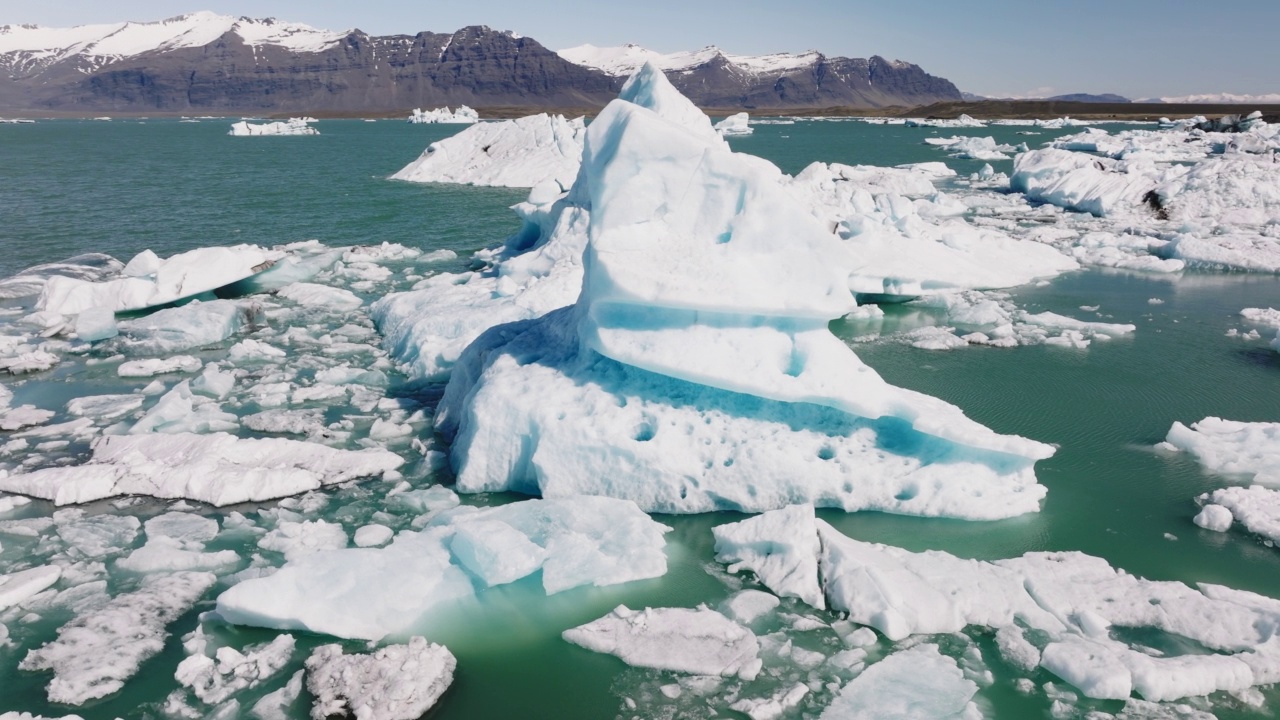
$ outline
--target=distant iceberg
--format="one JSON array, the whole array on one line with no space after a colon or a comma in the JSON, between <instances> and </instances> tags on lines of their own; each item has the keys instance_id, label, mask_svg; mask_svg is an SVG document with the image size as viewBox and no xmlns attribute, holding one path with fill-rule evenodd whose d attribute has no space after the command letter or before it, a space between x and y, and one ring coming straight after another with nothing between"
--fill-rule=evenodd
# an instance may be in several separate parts
<instances>
[{"instance_id":1,"label":"distant iceberg","mask_svg":"<svg viewBox=\"0 0 1280 720\"><path fill-rule=\"evenodd\" d=\"M1047 445L990 431L943 401L888 385L827 330L827 322L853 309L846 248L796 200L779 169L757 157L732 153L703 114L677 92L655 67L645 66L587 130L581 172L568 197L590 215L578 303L535 319L495 327L479 337L460 357L437 415L437 428L454 442L452 450L459 489L468 492L512 490L552 497L587 494L628 498L650 512L763 511L803 498L826 506L981 519L1007 517L1037 510L1045 489L1034 481L1033 463L1054 453Z\"/></svg>"},{"instance_id":2,"label":"distant iceberg","mask_svg":"<svg viewBox=\"0 0 1280 720\"><path fill-rule=\"evenodd\" d=\"M416 108L412 111L407 121L412 124L473 124L479 121L479 113L466 105L462 105L456 111L452 111L447 107L431 110L424 110Z\"/></svg>"},{"instance_id":3,"label":"distant iceberg","mask_svg":"<svg viewBox=\"0 0 1280 720\"><path fill-rule=\"evenodd\" d=\"M310 118L292 118L286 121L281 121L262 124L251 124L246 121L234 122L228 134L234 136L274 136L297 135L318 135L319 131L308 124L315 121Z\"/></svg>"},{"instance_id":4,"label":"distant iceberg","mask_svg":"<svg viewBox=\"0 0 1280 720\"><path fill-rule=\"evenodd\" d=\"M749 114L745 112L741 112L727 117L714 125L715 130L723 136L743 136L752 134L754 131L749 125Z\"/></svg>"}]
</instances>

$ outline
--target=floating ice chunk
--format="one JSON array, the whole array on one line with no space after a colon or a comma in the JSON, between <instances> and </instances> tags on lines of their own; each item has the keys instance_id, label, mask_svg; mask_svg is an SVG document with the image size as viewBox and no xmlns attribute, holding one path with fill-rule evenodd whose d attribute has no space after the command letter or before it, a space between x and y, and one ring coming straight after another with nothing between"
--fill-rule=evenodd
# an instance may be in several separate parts
<instances>
[{"instance_id":1,"label":"floating ice chunk","mask_svg":"<svg viewBox=\"0 0 1280 720\"><path fill-rule=\"evenodd\" d=\"M95 308L107 308L117 312L147 308L201 295L244 279L269 268L285 254L251 245L201 248L176 255L162 261L153 275L146 277L125 277L98 283L59 276L51 277L36 304L37 310L73 315Z\"/></svg>"},{"instance_id":2,"label":"floating ice chunk","mask_svg":"<svg viewBox=\"0 0 1280 720\"><path fill-rule=\"evenodd\" d=\"M546 552L541 566L543 587L549 595L583 585L604 586L660 576L666 572L663 535L667 528L651 520L631 503L604 498L587 497L558 500L533 500L441 517L421 532L400 532L387 548L356 548L310 555L291 562L269 577L242 582L218 597L218 613L229 622L285 629L303 629L342 637L375 639L414 627L436 608L473 597L477 589L471 575L449 549L456 531L474 523L503 522ZM496 573L496 567L479 563L473 564L484 572ZM530 574L539 568L522 565Z\"/></svg>"},{"instance_id":3,"label":"floating ice chunk","mask_svg":"<svg viewBox=\"0 0 1280 720\"><path fill-rule=\"evenodd\" d=\"M179 372L190 373L200 370L203 365L202 361L192 356L178 355L165 358L156 358L141 360L128 361L121 364L116 372L121 377L151 377L157 375Z\"/></svg>"},{"instance_id":4,"label":"floating ice chunk","mask_svg":"<svg viewBox=\"0 0 1280 720\"><path fill-rule=\"evenodd\" d=\"M240 329L244 321L246 310L234 302L227 300L217 300L206 302L193 302L180 307L161 310L145 317L121 322L120 327L127 339L126 347L137 353L167 354L218 343L230 337Z\"/></svg>"},{"instance_id":5,"label":"floating ice chunk","mask_svg":"<svg viewBox=\"0 0 1280 720\"><path fill-rule=\"evenodd\" d=\"M310 715L317 720L351 712L362 720L414 720L424 715L439 699L452 683L456 664L454 656L443 646L431 643L422 637L412 637L407 644L383 647L370 654L344 655L340 644L325 645L315 649L306 662L308 690L317 698Z\"/></svg>"},{"instance_id":6,"label":"floating ice chunk","mask_svg":"<svg viewBox=\"0 0 1280 720\"><path fill-rule=\"evenodd\" d=\"M54 565L43 565L5 575L0 575L0 611L19 604L56 583L61 576L61 568Z\"/></svg>"},{"instance_id":7,"label":"floating ice chunk","mask_svg":"<svg viewBox=\"0 0 1280 720\"><path fill-rule=\"evenodd\" d=\"M384 545L391 540L394 535L394 531L387 526L375 523L358 528L353 536L354 544L358 547L374 547Z\"/></svg>"},{"instance_id":8,"label":"floating ice chunk","mask_svg":"<svg viewBox=\"0 0 1280 720\"><path fill-rule=\"evenodd\" d=\"M267 343L251 338L247 338L232 346L228 353L228 360L233 364L257 362L271 362L287 356L286 352Z\"/></svg>"},{"instance_id":9,"label":"floating ice chunk","mask_svg":"<svg viewBox=\"0 0 1280 720\"><path fill-rule=\"evenodd\" d=\"M68 545L68 553L73 557L101 558L118 553L133 543L142 525L138 519L132 516L102 515L86 516L83 511L75 509L57 511L53 517L59 538Z\"/></svg>"},{"instance_id":10,"label":"floating ice chunk","mask_svg":"<svg viewBox=\"0 0 1280 720\"><path fill-rule=\"evenodd\" d=\"M189 570L212 571L225 571L233 568L240 562L240 557L234 550L224 550L213 552L202 552L203 545L194 546L169 537L149 537L146 544L116 562L116 567L132 572L142 573L168 572Z\"/></svg>"},{"instance_id":11,"label":"floating ice chunk","mask_svg":"<svg viewBox=\"0 0 1280 720\"><path fill-rule=\"evenodd\" d=\"M727 137L732 136L744 136L752 134L754 131L749 125L749 114L745 112L741 112L727 117L714 125L714 129L723 136Z\"/></svg>"},{"instance_id":12,"label":"floating ice chunk","mask_svg":"<svg viewBox=\"0 0 1280 720\"><path fill-rule=\"evenodd\" d=\"M1132 324L1120 324L1083 321L1050 312L1045 312L1034 314L1023 312L1020 316L1021 321L1028 324L1055 330L1066 330L1087 333L1091 336L1104 335L1111 337L1121 336L1133 333L1137 327Z\"/></svg>"},{"instance_id":13,"label":"floating ice chunk","mask_svg":"<svg viewBox=\"0 0 1280 720\"><path fill-rule=\"evenodd\" d=\"M946 149L951 157L967 159L990 161L1008 160L1009 156L1005 153L1015 151L1015 146L999 144L991 137L954 136L949 138L926 138L925 143Z\"/></svg>"},{"instance_id":14,"label":"floating ice chunk","mask_svg":"<svg viewBox=\"0 0 1280 720\"><path fill-rule=\"evenodd\" d=\"M11 299L26 297L39 296L50 278L56 276L63 276L93 282L99 282L118 275L124 266L117 260L109 255L98 253L87 253L61 261L33 266L11 277L0 279L0 298Z\"/></svg>"},{"instance_id":15,"label":"floating ice chunk","mask_svg":"<svg viewBox=\"0 0 1280 720\"><path fill-rule=\"evenodd\" d=\"M819 717L823 720L911 720L927 718L934 720L972 720L983 717L972 701L979 687L966 677L954 660L941 654L936 645L926 644L898 652L874 664L843 687L837 697Z\"/></svg>"},{"instance_id":16,"label":"floating ice chunk","mask_svg":"<svg viewBox=\"0 0 1280 720\"><path fill-rule=\"evenodd\" d=\"M1280 329L1280 310L1276 310L1272 308L1245 308L1240 311L1240 315L1248 322L1268 328Z\"/></svg>"},{"instance_id":17,"label":"floating ice chunk","mask_svg":"<svg viewBox=\"0 0 1280 720\"><path fill-rule=\"evenodd\" d=\"M348 538L341 524L327 522L323 520L309 520L301 522L282 522L259 541L258 546L263 549L282 553L288 561L323 551L345 548L348 544Z\"/></svg>"},{"instance_id":18,"label":"floating ice chunk","mask_svg":"<svg viewBox=\"0 0 1280 720\"><path fill-rule=\"evenodd\" d=\"M293 675L285 686L264 696L253 705L250 711L250 716L259 720L288 720L291 716L289 710L301 694L305 671L299 670Z\"/></svg>"},{"instance_id":19,"label":"floating ice chunk","mask_svg":"<svg viewBox=\"0 0 1280 720\"><path fill-rule=\"evenodd\" d=\"M33 405L23 405L18 407L5 410L0 414L0 430L7 431L13 431L44 424L56 415L54 411L37 408Z\"/></svg>"},{"instance_id":20,"label":"floating ice chunk","mask_svg":"<svg viewBox=\"0 0 1280 720\"><path fill-rule=\"evenodd\" d=\"M461 566L489 587L512 582L529 575L544 564L548 552L521 532L501 521L478 521L465 523L458 527L450 542L450 550Z\"/></svg>"},{"instance_id":21,"label":"floating ice chunk","mask_svg":"<svg viewBox=\"0 0 1280 720\"><path fill-rule=\"evenodd\" d=\"M134 277L143 278L154 275L161 269L162 261L155 252L149 249L145 249L137 254L125 265L120 274L126 277Z\"/></svg>"},{"instance_id":22,"label":"floating ice chunk","mask_svg":"<svg viewBox=\"0 0 1280 720\"><path fill-rule=\"evenodd\" d=\"M89 417L98 420L113 420L129 414L141 408L145 399L142 395L93 395L74 398L67 403L67 412L78 417Z\"/></svg>"},{"instance_id":23,"label":"floating ice chunk","mask_svg":"<svg viewBox=\"0 0 1280 720\"><path fill-rule=\"evenodd\" d=\"M1188 427L1179 422L1174 423L1164 441L1168 447L1190 453L1208 470L1219 473L1250 475L1254 482L1274 486L1280 485L1280 423L1230 421L1214 417L1208 417Z\"/></svg>"},{"instance_id":24,"label":"floating ice chunk","mask_svg":"<svg viewBox=\"0 0 1280 720\"><path fill-rule=\"evenodd\" d=\"M751 589L747 589L734 594L722 606L723 611L727 616L744 625L749 624L776 608L780 603L778 597L769 593Z\"/></svg>"},{"instance_id":25,"label":"floating ice chunk","mask_svg":"<svg viewBox=\"0 0 1280 720\"><path fill-rule=\"evenodd\" d=\"M1196 523L1202 527L1222 532L1229 528L1233 517L1250 531L1274 542L1280 542L1280 491L1255 485L1248 487L1236 487L1220 489L1203 497L1212 503L1207 504L1196 518ZM1213 525L1202 524L1199 519L1212 511Z\"/></svg>"},{"instance_id":26,"label":"floating ice chunk","mask_svg":"<svg viewBox=\"0 0 1280 720\"><path fill-rule=\"evenodd\" d=\"M238 136L281 136L318 135L319 131L307 124L312 121L308 118L291 118L286 121L282 121L259 124L254 124L244 121L233 123L227 135Z\"/></svg>"},{"instance_id":27,"label":"floating ice chunk","mask_svg":"<svg viewBox=\"0 0 1280 720\"><path fill-rule=\"evenodd\" d=\"M455 112L446 107L431 110L413 109L407 121L412 124L473 124L479 121L479 113L466 105L460 105Z\"/></svg>"},{"instance_id":28,"label":"floating ice chunk","mask_svg":"<svg viewBox=\"0 0 1280 720\"><path fill-rule=\"evenodd\" d=\"M0 514L8 513L19 507L29 504L31 501L30 499L22 496L0 496Z\"/></svg>"},{"instance_id":29,"label":"floating ice chunk","mask_svg":"<svg viewBox=\"0 0 1280 720\"><path fill-rule=\"evenodd\" d=\"M236 377L233 371L219 369L216 365L210 364L205 366L200 376L191 381L191 388L194 392L209 396L220 400L226 397L234 387Z\"/></svg>"},{"instance_id":30,"label":"floating ice chunk","mask_svg":"<svg viewBox=\"0 0 1280 720\"><path fill-rule=\"evenodd\" d=\"M175 678L181 686L190 688L201 701L210 705L218 705L241 691L256 687L276 674L291 660L296 643L294 638L287 634L278 636L270 642L254 647L246 648L247 652L238 651L230 647L219 647L211 658L208 652L208 642L201 627L197 627L195 633L187 642L190 654L177 667Z\"/></svg>"},{"instance_id":31,"label":"floating ice chunk","mask_svg":"<svg viewBox=\"0 0 1280 720\"><path fill-rule=\"evenodd\" d=\"M310 435L314 433L322 433L326 428L323 409L318 408L294 410L271 409L243 417L240 421L247 427L258 432L271 433L280 433L300 435Z\"/></svg>"},{"instance_id":32,"label":"floating ice chunk","mask_svg":"<svg viewBox=\"0 0 1280 720\"><path fill-rule=\"evenodd\" d=\"M1211 503L1204 506L1198 514L1193 518L1193 522L1199 527L1217 532L1225 532L1230 529L1233 519L1233 514L1230 509L1221 505Z\"/></svg>"},{"instance_id":33,"label":"floating ice chunk","mask_svg":"<svg viewBox=\"0 0 1280 720\"><path fill-rule=\"evenodd\" d=\"M304 306L310 306L329 307L344 310L349 310L360 307L364 302L358 296L348 290L324 285L298 282L287 285L278 291L278 295Z\"/></svg>"},{"instance_id":34,"label":"floating ice chunk","mask_svg":"<svg viewBox=\"0 0 1280 720\"><path fill-rule=\"evenodd\" d=\"M59 363L60 359L56 354L43 350L31 350L33 351L22 352L10 357L0 358L0 372L15 375L40 372L50 369Z\"/></svg>"},{"instance_id":35,"label":"floating ice chunk","mask_svg":"<svg viewBox=\"0 0 1280 720\"><path fill-rule=\"evenodd\" d=\"M563 639L592 651L616 655L629 665L697 674L729 677L737 675L747 680L753 679L761 668L763 662L758 658L759 642L752 632L715 611L702 606L696 609L662 608L634 611L620 605L609 614L595 621L563 632Z\"/></svg>"},{"instance_id":36,"label":"floating ice chunk","mask_svg":"<svg viewBox=\"0 0 1280 720\"><path fill-rule=\"evenodd\" d=\"M979 128L986 127L986 123L980 120L975 119L967 114L961 114L957 118L951 119L930 118L926 119L920 118L908 118L905 122L905 127L924 127L957 128L963 127L974 128Z\"/></svg>"},{"instance_id":37,"label":"floating ice chunk","mask_svg":"<svg viewBox=\"0 0 1280 720\"><path fill-rule=\"evenodd\" d=\"M222 411L219 405L211 399L194 395L188 380L183 380L170 390L128 430L130 434L163 433L204 433L236 431L239 427L239 420L234 414Z\"/></svg>"},{"instance_id":38,"label":"floating ice chunk","mask_svg":"<svg viewBox=\"0 0 1280 720\"><path fill-rule=\"evenodd\" d=\"M784 687L772 696L758 699L743 699L731 704L731 709L745 714L752 720L775 720L800 703L809 692L809 688L803 684L798 683L790 687Z\"/></svg>"},{"instance_id":39,"label":"floating ice chunk","mask_svg":"<svg viewBox=\"0 0 1280 720\"><path fill-rule=\"evenodd\" d=\"M392 176L395 180L454 183L487 186L532 187L547 179L553 179L566 189L572 183L580 163L585 126L582 119L567 120L563 116L544 114L510 120L476 124L449 138L432 143L420 157Z\"/></svg>"},{"instance_id":40,"label":"floating ice chunk","mask_svg":"<svg viewBox=\"0 0 1280 720\"><path fill-rule=\"evenodd\" d=\"M818 609L826 608L818 576L818 558L820 550L812 505L795 505L769 512L744 521L714 527L716 560L729 565L729 572L737 572L744 569L752 571L766 587L782 597L795 597Z\"/></svg>"},{"instance_id":41,"label":"floating ice chunk","mask_svg":"<svg viewBox=\"0 0 1280 720\"><path fill-rule=\"evenodd\" d=\"M0 488L53 501L59 505L88 502L108 497L135 494L169 499L184 498L218 506L290 496L328 485L376 475L398 468L404 461L393 453L376 449L352 451L285 439L242 439L223 433L204 435L183 433L168 435L103 436L93 442L93 458L85 465L51 468L0 478Z\"/></svg>"},{"instance_id":42,"label":"floating ice chunk","mask_svg":"<svg viewBox=\"0 0 1280 720\"><path fill-rule=\"evenodd\" d=\"M50 702L78 705L116 692L139 668L143 662L161 651L166 635L166 627L189 609L217 580L209 573L182 572L149 577L137 591L117 595L100 609L74 619L59 630L57 639L27 654L19 667L28 671L52 670L55 676L48 686Z\"/></svg>"},{"instance_id":43,"label":"floating ice chunk","mask_svg":"<svg viewBox=\"0 0 1280 720\"><path fill-rule=\"evenodd\" d=\"M85 310L78 314L75 323L75 331L78 338L87 342L91 342L108 339L117 335L118 331L114 311L109 308L98 307Z\"/></svg>"}]
</instances>

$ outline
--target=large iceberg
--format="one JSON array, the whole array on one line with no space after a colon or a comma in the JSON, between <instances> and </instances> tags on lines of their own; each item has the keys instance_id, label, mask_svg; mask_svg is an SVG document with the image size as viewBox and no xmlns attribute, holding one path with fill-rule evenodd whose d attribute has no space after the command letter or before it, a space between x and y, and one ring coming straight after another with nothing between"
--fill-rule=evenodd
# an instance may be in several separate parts
<instances>
[{"instance_id":1,"label":"large iceberg","mask_svg":"<svg viewBox=\"0 0 1280 720\"><path fill-rule=\"evenodd\" d=\"M855 308L848 281L848 250L786 188L782 172L764 160L732 152L701 113L655 69L645 66L588 128L581 172L569 196L590 213L581 292L577 304L528 321L495 327L476 340L461 357L437 413L437 428L454 442L452 450L459 488L467 492L513 490L551 497L591 494L628 498L650 511L768 510L802 499L848 510L873 509L903 513L993 519L1037 511L1044 489L1036 483L1031 465L1054 449L1023 438L995 434L939 399L890 386L830 332L827 323Z\"/></svg>"},{"instance_id":2,"label":"large iceberg","mask_svg":"<svg viewBox=\"0 0 1280 720\"><path fill-rule=\"evenodd\" d=\"M169 499L184 498L219 506L285 497L328 485L390 472L404 463L398 455L382 449L341 450L311 443L275 438L243 439L221 432L204 435L181 432L167 435L107 435L94 440L92 460L82 465L46 468L0 478L0 485L4 490L54 501L58 505L81 503L123 495L143 495Z\"/></svg>"},{"instance_id":3,"label":"large iceberg","mask_svg":"<svg viewBox=\"0 0 1280 720\"><path fill-rule=\"evenodd\" d=\"M506 121L476 124L449 138L432 143L420 157L392 176L395 180L468 184L484 186L532 187L545 180L555 180L565 189L572 183L580 160L585 125L582 118L569 120L559 115L540 114Z\"/></svg>"},{"instance_id":4,"label":"large iceberg","mask_svg":"<svg viewBox=\"0 0 1280 720\"><path fill-rule=\"evenodd\" d=\"M794 541L797 529L779 519L760 526L774 529L775 545L767 545L765 536L751 538L758 548L773 548L784 557L770 563L809 568L821 585L828 607L849 614L849 621L872 626L890 639L958 632L971 625L994 630L997 648L1006 662L1029 673L1039 666L1070 683L1091 699L1124 699L1135 693L1149 701L1165 701L1223 691L1237 692L1280 680L1280 645L1274 637L1280 626L1280 601L1216 585L1200 584L1196 589L1178 582L1147 581L1113 568L1105 560L1073 552L1033 552L1018 558L989 562L965 559L937 551L918 552L850 539L821 520L812 521L822 553L816 565L796 556L812 546ZM1195 648L1152 655L1142 638L1167 637L1166 647ZM718 543L717 552L741 554L743 549ZM766 585L774 579L766 574L757 576Z\"/></svg>"},{"instance_id":5,"label":"large iceberg","mask_svg":"<svg viewBox=\"0 0 1280 720\"><path fill-rule=\"evenodd\" d=\"M281 136L318 135L319 131L308 124L314 120L308 118L292 118L285 121L281 121L259 124L252 124L246 121L233 123L227 135L236 136Z\"/></svg>"},{"instance_id":6,"label":"large iceberg","mask_svg":"<svg viewBox=\"0 0 1280 720\"><path fill-rule=\"evenodd\" d=\"M403 531L385 548L356 548L314 553L291 561L273 575L240 583L218 597L218 614L236 624L303 630L349 638L377 639L412 629L430 620L429 615L460 602L468 602L486 588L509 583L541 571L541 584L548 595L584 585L604 586L665 575L664 533L668 530L627 502L605 498L567 498L555 500L532 500L484 509L462 508L441 514L419 532Z\"/></svg>"}]
</instances>

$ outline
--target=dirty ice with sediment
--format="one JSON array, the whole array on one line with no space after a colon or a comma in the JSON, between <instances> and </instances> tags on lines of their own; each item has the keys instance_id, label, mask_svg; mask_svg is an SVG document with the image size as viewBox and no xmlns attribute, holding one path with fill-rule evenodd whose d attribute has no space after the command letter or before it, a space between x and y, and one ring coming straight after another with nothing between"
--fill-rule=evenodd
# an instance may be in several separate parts
<instances>
[{"instance_id":1,"label":"dirty ice with sediment","mask_svg":"<svg viewBox=\"0 0 1280 720\"><path fill-rule=\"evenodd\" d=\"M452 684L485 654L459 628L511 623L525 609L558 628L552 641L577 659L610 656L620 717L880 718L1002 716L1016 706L1054 717L1231 717L1269 714L1280 673L1280 600L1204 578L1144 579L1115 562L1069 548L968 557L938 548L900 547L851 537L844 513L876 511L935 526L1029 527L1054 498L1041 468L1069 447L1053 436L975 421L957 404L893 383L858 354L897 351L926 364L935 352L1076 353L1142 336L1161 298L1120 317L1087 305L1068 315L1025 305L1021 294L1100 267L1150 278L1231 272L1273 275L1280 269L1280 134L1257 116L1120 130L1041 123L1064 133L1043 147L997 140L980 120L902 124L935 157L987 163L966 176L937 159L892 166L816 161L791 175L746 148L759 137L745 113L714 123L646 63L592 122L549 115L478 123L472 112L415 112L410 123L467 125L433 144L389 180L529 189L513 209L521 229L475 252L466 270L455 252L397 245L243 244L121 259L95 253L36 266L0 282L0 366L12 377L0 387L0 661L39 692L0 709L92 717L102 699L129 697L153 669L173 679L146 711L156 717L419 717L433 707L449 713ZM1184 417L1141 452L1171 463L1187 456L1214 480L1184 498L1182 523L1230 543L1280 540L1280 422ZM1220 342L1255 343L1268 363L1279 316L1271 307L1245 307ZM691 567L719 591L667 606L653 588ZM230 135L315 134L306 119L265 125L236 123ZM54 375L70 388L56 404L28 388ZM904 330L893 322L906 311L932 319Z\"/></svg>"}]
</instances>

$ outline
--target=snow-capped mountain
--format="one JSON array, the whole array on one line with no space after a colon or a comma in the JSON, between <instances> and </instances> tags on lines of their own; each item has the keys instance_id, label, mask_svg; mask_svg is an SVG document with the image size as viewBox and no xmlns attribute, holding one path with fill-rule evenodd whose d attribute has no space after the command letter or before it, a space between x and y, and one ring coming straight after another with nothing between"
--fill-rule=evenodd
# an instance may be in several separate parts
<instances>
[{"instance_id":1,"label":"snow-capped mountain","mask_svg":"<svg viewBox=\"0 0 1280 720\"><path fill-rule=\"evenodd\" d=\"M874 56L870 59L829 57L817 51L760 55L739 55L727 53L714 45L690 52L661 53L633 44L615 47L597 47L589 44L557 51L565 60L618 77L626 77L649 61L664 71L680 91L702 106L725 108L801 108L843 106L869 108L897 105L911 106L962 99L959 90L947 80L929 75L914 64Z\"/></svg>"},{"instance_id":2,"label":"snow-capped mountain","mask_svg":"<svg viewBox=\"0 0 1280 720\"><path fill-rule=\"evenodd\" d=\"M9 111L229 113L396 112L443 106L543 108L577 112L600 107L616 96L623 78L649 60L664 69L679 89L703 107L740 109L911 106L961 98L955 86L906 62L828 57L818 52L753 56L727 54L712 46L695 52L662 54L632 45L616 48L578 47L556 54L531 38L476 25L450 33L420 32L414 35L372 36L358 30L335 32L298 23L196 12L156 22L127 22L59 28L18 25L0 26L0 108Z\"/></svg>"},{"instance_id":3,"label":"snow-capped mountain","mask_svg":"<svg viewBox=\"0 0 1280 720\"><path fill-rule=\"evenodd\" d=\"M128 22L56 28L27 25L0 25L0 68L12 74L30 74L57 63L73 62L81 72L91 72L117 61L153 52L203 47L232 32L247 45L254 47L269 45L300 52L320 52L335 45L349 33L320 30L303 24L267 19L238 18L202 11L155 22Z\"/></svg>"}]
</instances>

